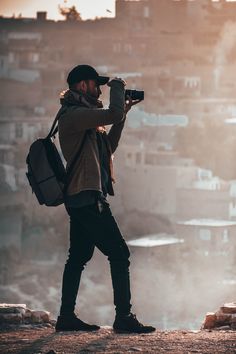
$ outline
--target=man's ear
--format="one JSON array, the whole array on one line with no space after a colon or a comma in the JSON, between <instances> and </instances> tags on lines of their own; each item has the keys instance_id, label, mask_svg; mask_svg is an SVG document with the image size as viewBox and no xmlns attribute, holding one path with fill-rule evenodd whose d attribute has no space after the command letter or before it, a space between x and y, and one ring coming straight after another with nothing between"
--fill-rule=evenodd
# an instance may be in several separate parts
<instances>
[{"instance_id":1,"label":"man's ear","mask_svg":"<svg viewBox=\"0 0 236 354\"><path fill-rule=\"evenodd\" d=\"M82 80L80 83L80 90L84 93L88 92L87 91L87 85L86 81Z\"/></svg>"},{"instance_id":2,"label":"man's ear","mask_svg":"<svg viewBox=\"0 0 236 354\"><path fill-rule=\"evenodd\" d=\"M87 91L87 84L85 80L84 80L80 81L81 82L75 84L75 89L78 91L82 91L80 92L86 93Z\"/></svg>"}]
</instances>

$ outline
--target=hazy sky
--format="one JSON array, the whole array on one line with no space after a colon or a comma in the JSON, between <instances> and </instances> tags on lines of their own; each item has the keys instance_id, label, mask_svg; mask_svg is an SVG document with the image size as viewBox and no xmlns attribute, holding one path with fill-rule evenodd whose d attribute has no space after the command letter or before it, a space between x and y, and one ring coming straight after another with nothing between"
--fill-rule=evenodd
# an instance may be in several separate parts
<instances>
[{"instance_id":1,"label":"hazy sky","mask_svg":"<svg viewBox=\"0 0 236 354\"><path fill-rule=\"evenodd\" d=\"M63 19L58 10L58 5L70 6L75 5L78 11L80 12L83 19L105 16L109 17L114 16L115 12L115 0L50 0L42 0L38 1L32 0L0 0L0 14L7 17L13 15L17 16L21 13L23 17L35 17L37 11L47 11L48 15L47 18L52 19ZM110 9L111 13L105 11Z\"/></svg>"},{"instance_id":2,"label":"hazy sky","mask_svg":"<svg viewBox=\"0 0 236 354\"><path fill-rule=\"evenodd\" d=\"M71 6L76 6L77 10L81 13L82 19L85 19L99 17L111 17L115 15L115 0L42 0L38 1L34 0L0 0L0 14L8 17L13 15L17 16L20 14L24 17L35 17L37 11L47 11L48 14L47 19L63 19L58 10L58 5ZM234 0L225 0L228 1L236 1ZM218 0L211 0L214 1L220 1ZM111 12L106 11L110 10Z\"/></svg>"}]
</instances>

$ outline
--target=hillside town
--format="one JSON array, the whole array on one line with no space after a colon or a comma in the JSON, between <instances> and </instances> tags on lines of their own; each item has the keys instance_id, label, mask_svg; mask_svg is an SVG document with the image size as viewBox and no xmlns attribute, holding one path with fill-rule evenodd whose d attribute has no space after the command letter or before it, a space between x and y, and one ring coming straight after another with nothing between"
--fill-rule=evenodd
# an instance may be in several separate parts
<instances>
[{"instance_id":1,"label":"hillside town","mask_svg":"<svg viewBox=\"0 0 236 354\"><path fill-rule=\"evenodd\" d=\"M177 292L179 282L184 289L189 286L194 294L194 282L187 274L188 266L192 265L194 279L198 279L205 270L219 291L214 304L234 300L226 297L235 291L236 239L236 165L234 156L236 149L235 135L236 101L236 26L235 17L236 3L222 0L215 2L208 0L195 1L181 0L116 0L115 18L98 18L94 20L82 20L77 12L66 11L64 20L54 21L47 18L47 12L38 11L33 19L20 16L0 17L0 82L1 86L0 105L0 223L1 227L0 248L0 287L4 302L25 302L23 296L34 306L30 283L34 282L35 290L42 279L45 288L51 282L51 292L56 300L46 299L46 304L42 302L42 292L38 301L55 315L59 300L61 268L55 270L55 264L63 264L68 240L67 216L63 207L47 208L39 205L26 179L26 157L31 143L37 138L46 136L60 106L59 97L61 92L67 88L66 79L69 70L75 65L84 63L92 65L102 74L112 77L118 76L126 80L128 89L145 90L145 99L129 113L119 147L114 157L115 177L115 197L108 199L127 241L144 239L143 248L130 244L135 263L149 256L150 273L156 269L159 284L165 279L162 291L150 301L153 306L174 286ZM201 305L196 292L196 310L192 321L190 308L183 304L187 297L178 293L179 310L175 313L164 313L157 325L167 328L177 326L180 315L186 319L184 323L196 328L206 310L206 303ZM88 291L87 284L92 281L92 267L88 268L88 274L84 284L84 307ZM105 308L106 295L102 304L105 314L97 313L105 322L111 315L111 308ZM109 88L105 86L102 98L105 104L109 105ZM141 279L147 270L140 268L134 278ZM96 254L103 273L106 265ZM206 281L200 281L198 292L203 291ZM20 282L24 274L28 274L24 287ZM155 241L151 250L147 246L150 240ZM151 320L153 311L151 307L147 311ZM212 294L210 290L205 297L210 301ZM49 277L47 265L52 271L53 277ZM8 286L17 282L17 290ZM24 294L16 300L16 292ZM156 304L158 310L163 310L162 305ZM170 271L176 272L173 280ZM151 281L147 275L145 282ZM29 263L33 266L29 272Z\"/></svg>"}]
</instances>

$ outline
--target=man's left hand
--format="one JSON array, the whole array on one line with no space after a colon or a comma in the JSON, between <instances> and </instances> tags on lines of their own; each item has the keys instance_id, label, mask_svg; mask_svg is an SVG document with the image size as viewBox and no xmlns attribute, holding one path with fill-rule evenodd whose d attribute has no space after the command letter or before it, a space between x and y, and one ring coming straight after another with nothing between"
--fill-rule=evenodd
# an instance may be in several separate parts
<instances>
[{"instance_id":1,"label":"man's left hand","mask_svg":"<svg viewBox=\"0 0 236 354\"><path fill-rule=\"evenodd\" d=\"M129 96L128 95L125 101L125 113L127 114L132 107L133 106L137 104L143 100L131 100L133 99Z\"/></svg>"}]
</instances>

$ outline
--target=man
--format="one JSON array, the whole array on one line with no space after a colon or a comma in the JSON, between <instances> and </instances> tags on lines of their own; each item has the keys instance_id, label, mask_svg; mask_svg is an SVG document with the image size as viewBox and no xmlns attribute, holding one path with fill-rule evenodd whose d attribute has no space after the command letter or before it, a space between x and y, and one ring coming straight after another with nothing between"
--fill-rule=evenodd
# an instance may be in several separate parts
<instances>
[{"instance_id":1,"label":"man","mask_svg":"<svg viewBox=\"0 0 236 354\"><path fill-rule=\"evenodd\" d=\"M145 326L139 322L134 314L130 312L131 307L130 298L129 259L130 253L126 243L111 212L109 203L106 198L107 194L114 195L113 185L114 179L112 164L112 156L118 145L125 122L126 114L137 101L128 100L125 104L125 83L122 79L116 78L110 81L107 77L99 76L95 69L88 65L78 65L68 74L67 82L70 88L61 94L61 111L58 125L59 129L59 139L62 151L67 163L67 169L77 152L81 147L81 153L75 163L65 199L65 206L70 218L70 245L68 257L63 274L61 303L60 314L57 319L56 331L71 330L98 330L99 326L85 323L75 315L74 310L82 272L87 262L91 259L96 246L109 259L114 295L114 301L116 316L113 326L115 331L121 331L141 333L155 331L153 326ZM106 84L110 87L110 104L108 109L104 109L99 98L101 92L100 85ZM113 125L107 135L105 125Z\"/></svg>"}]
</instances>

